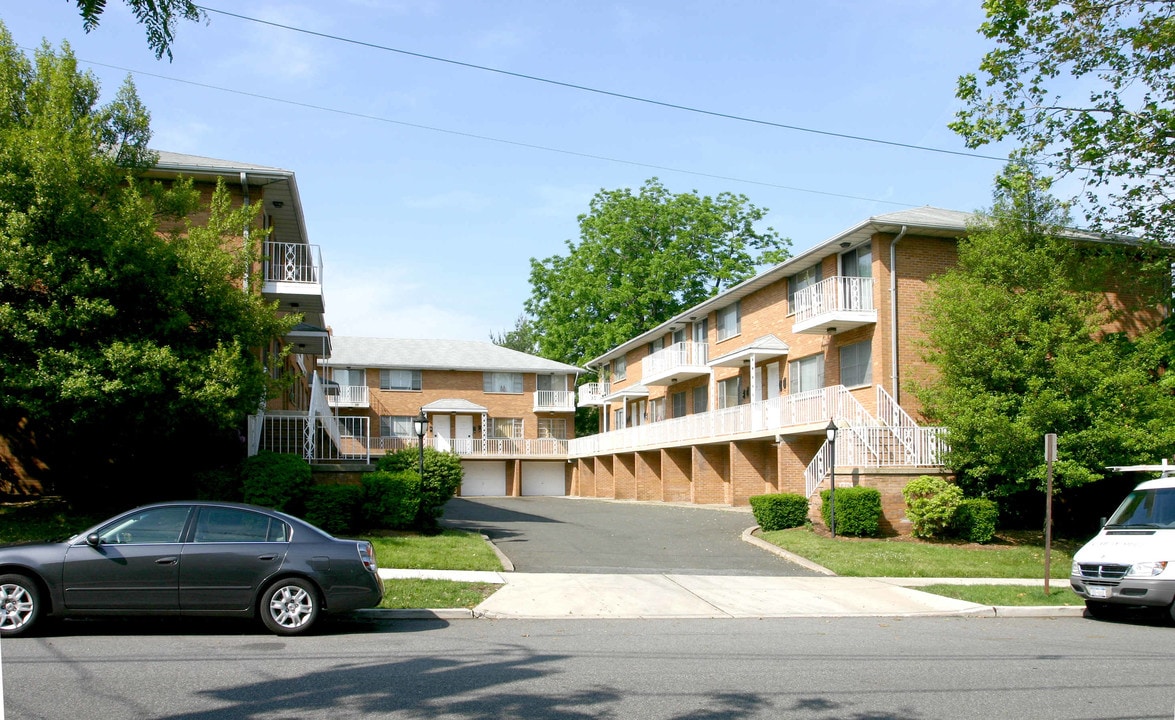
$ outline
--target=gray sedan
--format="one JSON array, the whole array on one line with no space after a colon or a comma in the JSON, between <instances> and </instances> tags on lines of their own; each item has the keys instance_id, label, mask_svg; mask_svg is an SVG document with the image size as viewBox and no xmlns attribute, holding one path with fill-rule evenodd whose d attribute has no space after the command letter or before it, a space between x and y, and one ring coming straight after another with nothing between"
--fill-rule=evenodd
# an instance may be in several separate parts
<instances>
[{"instance_id":1,"label":"gray sedan","mask_svg":"<svg viewBox=\"0 0 1175 720\"><path fill-rule=\"evenodd\" d=\"M337 539L310 524L280 512L244 504L209 502L173 502L140 507L118 516L62 542L21 544L0 547L0 638L29 632L46 615L57 617L156 615L259 617L269 630L283 636L309 631L321 613L338 613L377 605L384 596L373 547L366 541Z\"/></svg>"}]
</instances>

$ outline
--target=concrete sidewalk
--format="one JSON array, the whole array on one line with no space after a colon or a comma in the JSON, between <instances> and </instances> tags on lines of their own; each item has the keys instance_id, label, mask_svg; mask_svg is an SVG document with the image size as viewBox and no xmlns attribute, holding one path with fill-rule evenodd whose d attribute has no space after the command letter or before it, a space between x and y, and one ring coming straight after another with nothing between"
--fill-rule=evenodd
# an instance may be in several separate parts
<instances>
[{"instance_id":1,"label":"concrete sidewalk","mask_svg":"<svg viewBox=\"0 0 1175 720\"><path fill-rule=\"evenodd\" d=\"M994 607L957 600L915 590L916 586L938 582L951 583L1038 584L1038 580L817 577L717 576L671 574L631 574L507 573L460 571L422 571L381 569L380 574L387 580L405 577L422 577L477 582L502 583L503 587L475 608L384 611L378 613L403 618L582 619L589 618L642 619L829 617L890 617L947 615L981 617L1012 616L1054 617L1082 615L1083 606L1015 607ZM1057 580L1057 589L1063 589L1064 580Z\"/></svg>"}]
</instances>

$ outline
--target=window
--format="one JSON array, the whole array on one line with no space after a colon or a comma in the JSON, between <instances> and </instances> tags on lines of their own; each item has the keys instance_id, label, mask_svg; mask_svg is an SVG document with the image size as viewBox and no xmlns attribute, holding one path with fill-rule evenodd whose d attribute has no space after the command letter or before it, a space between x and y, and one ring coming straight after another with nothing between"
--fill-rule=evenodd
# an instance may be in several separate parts
<instances>
[{"instance_id":1,"label":"window","mask_svg":"<svg viewBox=\"0 0 1175 720\"><path fill-rule=\"evenodd\" d=\"M648 348L648 354L652 355L664 349L664 338L657 338L649 343Z\"/></svg>"},{"instance_id":2,"label":"window","mask_svg":"<svg viewBox=\"0 0 1175 720\"><path fill-rule=\"evenodd\" d=\"M523 420L520 418L490 418L488 422L489 426L488 431L488 437L493 438L523 438Z\"/></svg>"},{"instance_id":3,"label":"window","mask_svg":"<svg viewBox=\"0 0 1175 720\"><path fill-rule=\"evenodd\" d=\"M795 303L795 296L799 291L817 284L821 281L821 267L817 265L801 271L789 277L788 282L788 313L793 315L796 310Z\"/></svg>"},{"instance_id":4,"label":"window","mask_svg":"<svg viewBox=\"0 0 1175 720\"><path fill-rule=\"evenodd\" d=\"M717 311L717 340L722 341L738 335L740 332L740 303L736 302Z\"/></svg>"},{"instance_id":5,"label":"window","mask_svg":"<svg viewBox=\"0 0 1175 720\"><path fill-rule=\"evenodd\" d=\"M380 437L415 437L415 434L412 423L414 416L380 416Z\"/></svg>"},{"instance_id":6,"label":"window","mask_svg":"<svg viewBox=\"0 0 1175 720\"><path fill-rule=\"evenodd\" d=\"M858 277L867 278L871 277L872 259L871 246L867 244L841 254L841 275L848 277Z\"/></svg>"},{"instance_id":7,"label":"window","mask_svg":"<svg viewBox=\"0 0 1175 720\"><path fill-rule=\"evenodd\" d=\"M708 408L708 386L700 386L693 389L693 406L692 404L693 414L707 412Z\"/></svg>"},{"instance_id":8,"label":"window","mask_svg":"<svg viewBox=\"0 0 1175 720\"><path fill-rule=\"evenodd\" d=\"M537 428L539 438L567 439L567 432L566 419L560 418L539 418Z\"/></svg>"},{"instance_id":9,"label":"window","mask_svg":"<svg viewBox=\"0 0 1175 720\"><path fill-rule=\"evenodd\" d=\"M365 437L365 427L364 422L367 418L359 416L338 416L336 419L339 432L341 437L350 438L358 438Z\"/></svg>"},{"instance_id":10,"label":"window","mask_svg":"<svg viewBox=\"0 0 1175 720\"><path fill-rule=\"evenodd\" d=\"M650 401L650 421L655 422L659 422L665 420L665 398L658 398Z\"/></svg>"},{"instance_id":11,"label":"window","mask_svg":"<svg viewBox=\"0 0 1175 720\"><path fill-rule=\"evenodd\" d=\"M523 392L523 376L521 373L499 372L485 372L483 376L483 390L487 393L508 393L519 394Z\"/></svg>"},{"instance_id":12,"label":"window","mask_svg":"<svg viewBox=\"0 0 1175 720\"><path fill-rule=\"evenodd\" d=\"M671 416L675 418L683 417L687 414L686 405L686 391L682 391L672 393L671 398Z\"/></svg>"},{"instance_id":13,"label":"window","mask_svg":"<svg viewBox=\"0 0 1175 720\"><path fill-rule=\"evenodd\" d=\"M567 375L547 375L541 374L537 376L537 385L536 389L539 391L565 391L567 388Z\"/></svg>"},{"instance_id":14,"label":"window","mask_svg":"<svg viewBox=\"0 0 1175 720\"><path fill-rule=\"evenodd\" d=\"M790 392L794 394L822 389L824 385L824 355L815 355L810 357L794 361L789 364L789 378Z\"/></svg>"},{"instance_id":15,"label":"window","mask_svg":"<svg viewBox=\"0 0 1175 720\"><path fill-rule=\"evenodd\" d=\"M195 528L194 541L198 543L255 542L287 542L290 536L289 526L282 521L254 512L231 508L202 508L199 513Z\"/></svg>"},{"instance_id":16,"label":"window","mask_svg":"<svg viewBox=\"0 0 1175 720\"><path fill-rule=\"evenodd\" d=\"M124 517L114 524L99 531L100 542L104 544L144 544L179 543L191 510L190 506L164 506L141 511Z\"/></svg>"},{"instance_id":17,"label":"window","mask_svg":"<svg viewBox=\"0 0 1175 720\"><path fill-rule=\"evenodd\" d=\"M380 390L410 391L420 391L422 387L421 376L421 370L399 370L385 369L380 371Z\"/></svg>"},{"instance_id":18,"label":"window","mask_svg":"<svg viewBox=\"0 0 1175 720\"><path fill-rule=\"evenodd\" d=\"M618 381L626 380L626 356L621 356L614 360L612 364L613 370L613 380Z\"/></svg>"},{"instance_id":19,"label":"window","mask_svg":"<svg viewBox=\"0 0 1175 720\"><path fill-rule=\"evenodd\" d=\"M332 380L342 386L362 386L366 385L365 370L361 369L341 368L334 368L332 371Z\"/></svg>"},{"instance_id":20,"label":"window","mask_svg":"<svg viewBox=\"0 0 1175 720\"><path fill-rule=\"evenodd\" d=\"M623 408L618 408L614 410L613 426L612 430L617 430L624 427L625 415Z\"/></svg>"},{"instance_id":21,"label":"window","mask_svg":"<svg viewBox=\"0 0 1175 720\"><path fill-rule=\"evenodd\" d=\"M840 364L841 384L847 387L861 386L871 384L871 341L865 341L845 346L840 349Z\"/></svg>"},{"instance_id":22,"label":"window","mask_svg":"<svg viewBox=\"0 0 1175 720\"><path fill-rule=\"evenodd\" d=\"M720 409L737 406L740 398L741 381L741 377L733 377L719 382L718 387L718 405Z\"/></svg>"},{"instance_id":23,"label":"window","mask_svg":"<svg viewBox=\"0 0 1175 720\"><path fill-rule=\"evenodd\" d=\"M708 318L703 318L702 320L698 321L693 324L693 340L695 343L704 344L708 343Z\"/></svg>"},{"instance_id":24,"label":"window","mask_svg":"<svg viewBox=\"0 0 1175 720\"><path fill-rule=\"evenodd\" d=\"M672 344L677 345L685 342L687 337L685 328L680 328L672 331Z\"/></svg>"}]
</instances>

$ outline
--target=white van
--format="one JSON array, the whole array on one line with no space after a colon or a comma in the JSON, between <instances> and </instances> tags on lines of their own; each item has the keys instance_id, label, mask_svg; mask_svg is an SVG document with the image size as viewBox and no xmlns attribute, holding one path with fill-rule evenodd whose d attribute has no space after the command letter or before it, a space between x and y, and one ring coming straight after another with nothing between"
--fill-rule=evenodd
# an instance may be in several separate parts
<instances>
[{"instance_id":1,"label":"white van","mask_svg":"<svg viewBox=\"0 0 1175 720\"><path fill-rule=\"evenodd\" d=\"M1088 612L1095 617L1106 617L1115 609L1127 606L1165 608L1175 621L1175 489L1175 478L1165 473L1163 477L1141 483L1126 497L1099 533L1074 555L1070 580L1072 589L1085 600ZM1166 466L1137 466L1128 469L1160 469L1171 472Z\"/></svg>"}]
</instances>

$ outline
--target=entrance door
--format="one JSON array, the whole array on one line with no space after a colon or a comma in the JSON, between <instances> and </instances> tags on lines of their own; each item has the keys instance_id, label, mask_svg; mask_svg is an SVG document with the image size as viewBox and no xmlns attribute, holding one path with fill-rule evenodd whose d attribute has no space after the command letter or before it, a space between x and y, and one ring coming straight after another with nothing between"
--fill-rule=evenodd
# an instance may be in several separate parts
<instances>
[{"instance_id":1,"label":"entrance door","mask_svg":"<svg viewBox=\"0 0 1175 720\"><path fill-rule=\"evenodd\" d=\"M769 427L779 427L781 423L780 374L780 364L776 362L765 365L766 377L765 388L767 403L767 421Z\"/></svg>"},{"instance_id":2,"label":"entrance door","mask_svg":"<svg viewBox=\"0 0 1175 720\"><path fill-rule=\"evenodd\" d=\"M460 454L472 454L474 445L473 430L473 420L472 416L466 415L457 415L455 418L455 426L453 447Z\"/></svg>"},{"instance_id":3,"label":"entrance door","mask_svg":"<svg viewBox=\"0 0 1175 720\"><path fill-rule=\"evenodd\" d=\"M434 415L432 419L432 425L435 448L442 452L447 452L452 449L451 436L451 415Z\"/></svg>"}]
</instances>

